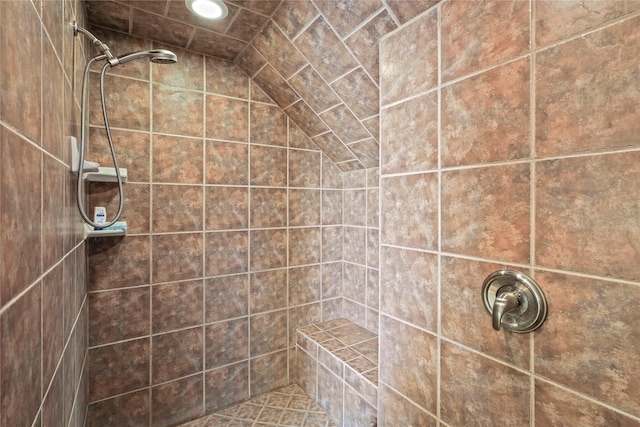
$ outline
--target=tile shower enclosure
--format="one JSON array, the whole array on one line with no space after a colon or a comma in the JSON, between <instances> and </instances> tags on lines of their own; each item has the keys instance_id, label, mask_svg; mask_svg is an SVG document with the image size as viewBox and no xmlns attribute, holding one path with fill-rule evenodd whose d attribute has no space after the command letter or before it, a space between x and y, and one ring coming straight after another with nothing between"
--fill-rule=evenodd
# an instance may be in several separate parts
<instances>
[{"instance_id":1,"label":"tile shower enclosure","mask_svg":"<svg viewBox=\"0 0 640 427\"><path fill-rule=\"evenodd\" d=\"M294 328L342 315L380 334L379 425L541 425L640 425L639 316L632 303L640 298L637 225L640 38L639 2L417 2L426 8L405 16L396 10L397 30L382 38L379 57L380 119L380 163L357 158L367 169L351 170L352 160L335 158L330 141L309 134L314 119L280 108L274 62L247 74L247 62L237 64L177 49L179 64L163 67L135 62L114 70L107 79L112 125L123 168L129 168L125 215L131 231L126 238L83 241L66 136L79 134L79 73L93 50L69 36L68 21L84 21L83 3L74 1L0 1L0 219L0 425L170 425L295 381ZM541 331L525 336L493 332L478 293L485 275L505 266L533 274L547 295L550 316ZM101 29L99 34L118 52L164 46L151 41ZM111 185L91 186L89 203L104 203L112 213L118 198ZM328 30L343 38L336 16L321 13L322 22L306 28ZM91 142L102 138L95 107L91 116ZM92 143L91 159L107 163L103 148ZM289 37L283 20L267 27ZM297 47L306 56L318 55L311 43Z\"/></svg>"}]
</instances>

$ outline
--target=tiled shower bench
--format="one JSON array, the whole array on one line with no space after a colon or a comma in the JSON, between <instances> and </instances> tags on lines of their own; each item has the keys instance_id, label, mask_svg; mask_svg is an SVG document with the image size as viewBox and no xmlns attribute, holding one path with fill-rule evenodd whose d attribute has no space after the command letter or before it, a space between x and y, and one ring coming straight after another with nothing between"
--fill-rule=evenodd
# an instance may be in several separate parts
<instances>
[{"instance_id":1,"label":"tiled shower bench","mask_svg":"<svg viewBox=\"0 0 640 427\"><path fill-rule=\"evenodd\" d=\"M338 426L353 426L372 427L376 425L378 380L378 335L343 318L339 318L299 328L297 332L297 354L298 384L325 410Z\"/></svg>"}]
</instances>

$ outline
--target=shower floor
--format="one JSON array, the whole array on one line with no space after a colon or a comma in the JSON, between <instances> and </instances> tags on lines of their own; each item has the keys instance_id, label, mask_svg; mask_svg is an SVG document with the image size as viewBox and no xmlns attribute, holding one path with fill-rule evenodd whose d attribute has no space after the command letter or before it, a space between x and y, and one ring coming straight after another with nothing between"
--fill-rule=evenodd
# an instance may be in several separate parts
<instances>
[{"instance_id":1,"label":"shower floor","mask_svg":"<svg viewBox=\"0 0 640 427\"><path fill-rule=\"evenodd\" d=\"M296 384L290 385L256 397L248 401L178 426L179 427L293 427L336 427L336 425L322 409Z\"/></svg>"}]
</instances>

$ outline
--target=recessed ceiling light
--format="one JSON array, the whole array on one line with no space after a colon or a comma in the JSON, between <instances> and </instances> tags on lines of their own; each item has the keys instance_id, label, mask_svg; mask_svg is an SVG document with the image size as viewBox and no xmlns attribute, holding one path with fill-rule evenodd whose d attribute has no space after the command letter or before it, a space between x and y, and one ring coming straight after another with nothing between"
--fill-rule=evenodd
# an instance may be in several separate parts
<instances>
[{"instance_id":1,"label":"recessed ceiling light","mask_svg":"<svg viewBox=\"0 0 640 427\"><path fill-rule=\"evenodd\" d=\"M228 13L228 8L222 0L185 0L185 3L188 9L199 16L209 19L215 19L220 20L225 18Z\"/></svg>"}]
</instances>

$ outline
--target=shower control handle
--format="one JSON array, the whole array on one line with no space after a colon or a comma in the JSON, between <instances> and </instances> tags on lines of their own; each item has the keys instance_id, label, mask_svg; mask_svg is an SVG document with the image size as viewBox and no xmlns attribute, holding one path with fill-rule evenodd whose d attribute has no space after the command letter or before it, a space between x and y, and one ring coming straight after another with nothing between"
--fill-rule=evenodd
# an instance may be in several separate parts
<instances>
[{"instance_id":1,"label":"shower control handle","mask_svg":"<svg viewBox=\"0 0 640 427\"><path fill-rule=\"evenodd\" d=\"M513 292L508 291L499 295L495 300L493 305L492 320L493 329L499 332L505 314L509 313L518 308L520 304L517 295Z\"/></svg>"},{"instance_id":2,"label":"shower control handle","mask_svg":"<svg viewBox=\"0 0 640 427\"><path fill-rule=\"evenodd\" d=\"M547 317L547 305L545 297L541 289L535 281L524 273L512 270L505 269L491 273L485 280L482 287L482 296L485 307L491 316L493 329L497 331L504 329L517 333L528 333L539 329Z\"/></svg>"}]
</instances>

